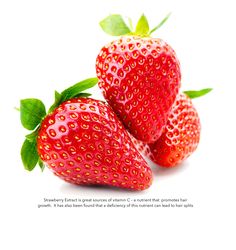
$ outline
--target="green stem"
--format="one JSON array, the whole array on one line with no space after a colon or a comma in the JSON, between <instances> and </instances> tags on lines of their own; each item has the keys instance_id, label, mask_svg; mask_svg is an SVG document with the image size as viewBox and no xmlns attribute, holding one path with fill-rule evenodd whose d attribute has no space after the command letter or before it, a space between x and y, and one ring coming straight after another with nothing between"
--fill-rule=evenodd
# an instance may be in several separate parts
<instances>
[{"instance_id":1,"label":"green stem","mask_svg":"<svg viewBox=\"0 0 236 250\"><path fill-rule=\"evenodd\" d=\"M149 36L150 35L162 26L169 18L171 14L172 13L168 13L166 17L154 28L149 32Z\"/></svg>"}]
</instances>

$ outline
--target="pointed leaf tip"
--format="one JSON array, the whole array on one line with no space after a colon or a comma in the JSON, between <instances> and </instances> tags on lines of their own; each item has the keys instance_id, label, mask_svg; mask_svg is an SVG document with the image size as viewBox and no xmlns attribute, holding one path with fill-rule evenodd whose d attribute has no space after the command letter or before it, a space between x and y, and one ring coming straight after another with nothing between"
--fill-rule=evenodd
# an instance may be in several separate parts
<instances>
[{"instance_id":1,"label":"pointed leaf tip","mask_svg":"<svg viewBox=\"0 0 236 250\"><path fill-rule=\"evenodd\" d=\"M28 99L24 99L20 101L20 116L21 122L24 128L31 130L35 129L39 124L43 118L46 114L46 110L44 105L41 100L30 98Z\"/></svg>"},{"instance_id":2,"label":"pointed leaf tip","mask_svg":"<svg viewBox=\"0 0 236 250\"><path fill-rule=\"evenodd\" d=\"M104 32L110 35L115 36L119 36L127 34L131 32L131 31L127 25L126 24L121 15L115 14L114 15L110 15L104 19L99 23Z\"/></svg>"},{"instance_id":3,"label":"pointed leaf tip","mask_svg":"<svg viewBox=\"0 0 236 250\"><path fill-rule=\"evenodd\" d=\"M31 133L25 136L27 140L31 142L36 141L38 135L38 131L39 127Z\"/></svg>"},{"instance_id":4,"label":"pointed leaf tip","mask_svg":"<svg viewBox=\"0 0 236 250\"><path fill-rule=\"evenodd\" d=\"M68 88L61 93L61 98L60 103L75 97L77 96L83 91L93 87L97 84L98 80L98 78L94 77L96 78L89 78L85 80L79 82Z\"/></svg>"},{"instance_id":5,"label":"pointed leaf tip","mask_svg":"<svg viewBox=\"0 0 236 250\"><path fill-rule=\"evenodd\" d=\"M93 78L89 78L79 82L66 89L61 93L59 93L56 91L55 90L54 96L55 99L53 105L49 108L48 113L50 113L54 111L54 109L58 107L61 103L70 99L73 98L81 96L82 97L87 97L91 94L85 93L80 93L83 91L93 87L97 84L98 80L99 79L95 77Z\"/></svg>"},{"instance_id":6,"label":"pointed leaf tip","mask_svg":"<svg viewBox=\"0 0 236 250\"><path fill-rule=\"evenodd\" d=\"M207 89L202 89L197 91L193 90L188 91L184 91L184 92L189 98L194 99L192 98L197 98L205 95L213 90L212 88L205 88Z\"/></svg>"},{"instance_id":7,"label":"pointed leaf tip","mask_svg":"<svg viewBox=\"0 0 236 250\"><path fill-rule=\"evenodd\" d=\"M22 146L21 151L21 158L24 166L26 170L31 171L34 169L37 163L39 158L36 146L36 141L30 141L26 139L25 140Z\"/></svg>"},{"instance_id":8,"label":"pointed leaf tip","mask_svg":"<svg viewBox=\"0 0 236 250\"><path fill-rule=\"evenodd\" d=\"M42 172L44 171L45 167L45 165L43 161L39 158L38 160L38 164Z\"/></svg>"},{"instance_id":9,"label":"pointed leaf tip","mask_svg":"<svg viewBox=\"0 0 236 250\"><path fill-rule=\"evenodd\" d=\"M171 13L172 12L168 13L162 21L155 27L150 31L149 35L150 35L162 26L163 26L163 25L169 18L171 14Z\"/></svg>"},{"instance_id":10,"label":"pointed leaf tip","mask_svg":"<svg viewBox=\"0 0 236 250\"><path fill-rule=\"evenodd\" d=\"M144 36L148 35L149 30L149 26L148 21L145 15L143 13L139 20L136 26L135 34L137 35Z\"/></svg>"},{"instance_id":11,"label":"pointed leaf tip","mask_svg":"<svg viewBox=\"0 0 236 250\"><path fill-rule=\"evenodd\" d=\"M48 111L48 113L51 113L54 109L60 105L62 97L60 93L58 93L55 89L54 96L54 101L53 106L52 104Z\"/></svg>"}]
</instances>

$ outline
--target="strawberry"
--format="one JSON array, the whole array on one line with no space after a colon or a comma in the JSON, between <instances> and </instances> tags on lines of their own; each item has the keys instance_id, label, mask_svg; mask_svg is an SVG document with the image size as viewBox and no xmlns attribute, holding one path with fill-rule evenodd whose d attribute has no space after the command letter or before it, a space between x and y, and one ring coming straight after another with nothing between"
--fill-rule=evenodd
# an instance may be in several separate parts
<instances>
[{"instance_id":1,"label":"strawberry","mask_svg":"<svg viewBox=\"0 0 236 250\"><path fill-rule=\"evenodd\" d=\"M146 144L137 140L133 138L132 139L137 148L141 152L157 164L164 167L173 167L181 163L193 153L196 149L198 145L200 138L200 134L201 128L199 116L190 98L195 98L203 95L211 91L211 89L205 89L198 91L187 91L178 95L173 106L170 114L168 118L167 124L160 138L155 142L151 144Z\"/></svg>"},{"instance_id":2,"label":"strawberry","mask_svg":"<svg viewBox=\"0 0 236 250\"><path fill-rule=\"evenodd\" d=\"M100 23L105 32L114 35L123 35L128 34L128 36L123 36L103 47L97 57L96 64L96 70L99 81L99 86L102 90L105 98L128 130L134 137L144 142L149 143L156 141L161 135L164 127L167 121L167 118L179 90L181 77L179 61L173 49L164 41L158 38L151 38L150 34L155 31L158 27L150 31L146 17L143 15L137 24L135 32L131 32L119 15L114 15L106 18Z\"/></svg>"},{"instance_id":3,"label":"strawberry","mask_svg":"<svg viewBox=\"0 0 236 250\"><path fill-rule=\"evenodd\" d=\"M60 94L56 92L56 99L54 104L50 109L47 115L44 106L40 100L36 99L26 99L21 101L21 118L22 124L26 129L36 130L27 136L21 151L22 160L24 165L27 170L32 170L38 162L42 168L45 164L56 175L67 182L79 185L92 184L108 185L137 190L142 190L147 188L151 185L152 179L152 173L145 161L134 146L122 124L109 106L103 102L86 97L89 95L80 92L85 89L92 86L97 83L97 78L86 80L64 91Z\"/></svg>"}]
</instances>

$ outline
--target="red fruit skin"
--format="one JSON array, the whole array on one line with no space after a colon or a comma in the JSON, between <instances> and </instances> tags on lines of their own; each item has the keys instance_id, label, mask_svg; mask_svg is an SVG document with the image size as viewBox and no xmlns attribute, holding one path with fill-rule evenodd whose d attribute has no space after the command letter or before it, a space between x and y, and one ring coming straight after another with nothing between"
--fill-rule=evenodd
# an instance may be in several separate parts
<instances>
[{"instance_id":1,"label":"red fruit skin","mask_svg":"<svg viewBox=\"0 0 236 250\"><path fill-rule=\"evenodd\" d=\"M130 134L129 135L130 137L137 150L143 155L148 158L152 160L153 162L153 158L154 158L150 148L149 145L151 144L147 144L139 140L138 140L135 138Z\"/></svg>"},{"instance_id":2,"label":"red fruit skin","mask_svg":"<svg viewBox=\"0 0 236 250\"><path fill-rule=\"evenodd\" d=\"M143 190L149 187L152 182L152 173L145 161L134 146L122 124L109 106L100 101L89 98L78 98L67 101L63 103L43 120L38 134L37 145L38 152L41 159L57 176L66 181L77 185L92 184L108 185L136 190Z\"/></svg>"},{"instance_id":3,"label":"red fruit skin","mask_svg":"<svg viewBox=\"0 0 236 250\"><path fill-rule=\"evenodd\" d=\"M200 120L198 114L189 97L184 94L179 94L173 106L163 133L159 139L154 143L148 145L134 139L132 139L138 150L148 157L157 164L163 167L173 167L181 163L193 153L196 149L199 143L200 139L200 135L201 129Z\"/></svg>"},{"instance_id":4,"label":"red fruit skin","mask_svg":"<svg viewBox=\"0 0 236 250\"><path fill-rule=\"evenodd\" d=\"M155 142L161 135L170 111L180 87L181 74L179 62L173 49L161 39L134 37L127 36L112 42L101 49L96 61L96 70L99 81L99 86L102 90L105 98L128 130L135 138L147 143Z\"/></svg>"}]
</instances>

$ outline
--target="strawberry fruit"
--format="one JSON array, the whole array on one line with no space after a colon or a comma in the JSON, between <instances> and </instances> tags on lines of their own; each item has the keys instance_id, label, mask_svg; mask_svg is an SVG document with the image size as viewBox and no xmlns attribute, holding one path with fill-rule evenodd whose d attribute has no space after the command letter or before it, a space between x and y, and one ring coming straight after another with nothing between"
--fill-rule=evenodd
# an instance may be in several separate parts
<instances>
[{"instance_id":1,"label":"strawberry fruit","mask_svg":"<svg viewBox=\"0 0 236 250\"><path fill-rule=\"evenodd\" d=\"M201 128L199 116L190 98L195 98L206 94L212 90L210 89L204 89L199 91L187 91L178 95L173 106L163 133L159 139L155 142L151 144L146 144L140 141L135 140L134 138L132 139L137 148L141 152L157 164L164 167L173 167L181 163L193 153L196 149L199 143L200 138L200 134Z\"/></svg>"},{"instance_id":2,"label":"strawberry fruit","mask_svg":"<svg viewBox=\"0 0 236 250\"><path fill-rule=\"evenodd\" d=\"M27 135L21 151L22 160L24 165L27 170L32 170L38 162L42 169L45 163L53 173L65 181L78 185L91 184L109 185L113 186L138 190L142 190L147 188L151 185L152 179L152 173L145 161L134 146L122 124L109 106L103 102L89 98L87 93L81 93L81 91L93 86L97 83L97 78L92 78L79 83L67 89L60 94L56 91L55 98L55 102L50 109L48 115L42 102L37 99L26 99L21 101L21 120L24 127L31 130L36 129L29 135Z\"/></svg>"},{"instance_id":3,"label":"strawberry fruit","mask_svg":"<svg viewBox=\"0 0 236 250\"><path fill-rule=\"evenodd\" d=\"M128 130L134 137L144 142L149 143L156 141L161 135L170 111L180 87L181 74L179 62L173 49L167 43L160 39L156 38L151 38L150 34L160 27L168 17L162 21L162 23L149 32L149 26L146 18L143 14L138 22L135 32L132 32L124 22L120 15L112 15L103 20L100 24L104 31L112 35L125 35L103 47L97 57L96 64L96 70L99 81L99 86L102 90L105 98Z\"/></svg>"}]
</instances>

